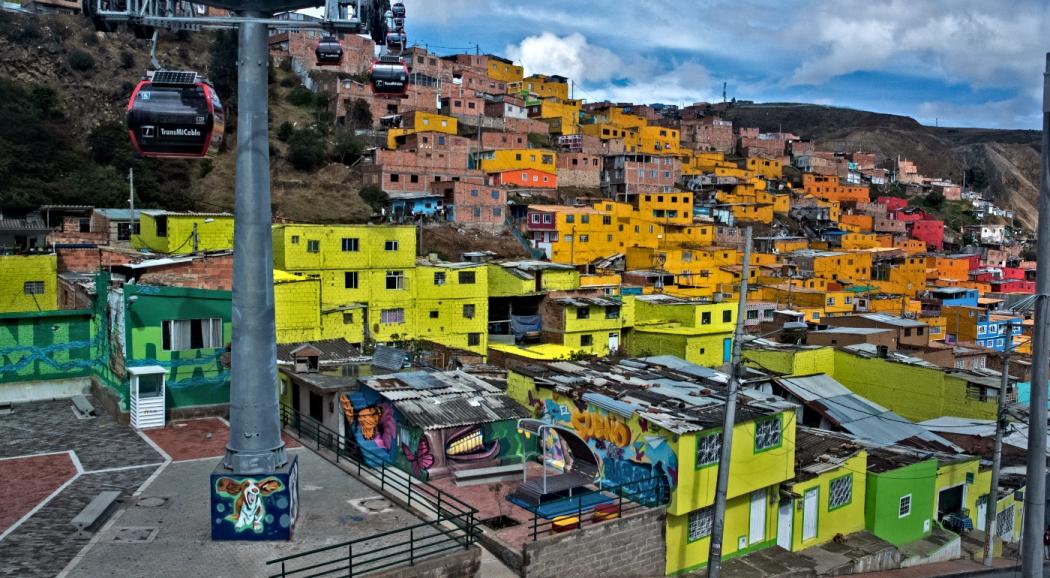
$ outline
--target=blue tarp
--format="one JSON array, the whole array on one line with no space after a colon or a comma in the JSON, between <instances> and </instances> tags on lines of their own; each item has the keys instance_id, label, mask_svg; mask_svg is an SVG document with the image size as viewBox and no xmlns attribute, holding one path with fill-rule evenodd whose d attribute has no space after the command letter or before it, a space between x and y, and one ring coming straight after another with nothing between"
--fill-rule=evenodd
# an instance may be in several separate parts
<instances>
[{"instance_id":1,"label":"blue tarp","mask_svg":"<svg viewBox=\"0 0 1050 578\"><path fill-rule=\"evenodd\" d=\"M539 315L526 315L520 316L512 315L510 321L511 327L511 331L515 337L519 339L527 333L541 332L541 319Z\"/></svg>"}]
</instances>

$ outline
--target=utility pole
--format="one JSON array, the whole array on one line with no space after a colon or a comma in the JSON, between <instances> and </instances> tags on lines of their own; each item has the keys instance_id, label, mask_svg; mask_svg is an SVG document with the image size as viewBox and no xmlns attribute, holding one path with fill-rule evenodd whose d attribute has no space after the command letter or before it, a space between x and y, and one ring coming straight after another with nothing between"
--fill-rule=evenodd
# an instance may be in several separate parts
<instances>
[{"instance_id":1,"label":"utility pole","mask_svg":"<svg viewBox=\"0 0 1050 578\"><path fill-rule=\"evenodd\" d=\"M752 243L752 229L749 225L745 230L744 254L736 323L733 342L727 400L726 402L715 495L712 530L708 562L708 578L716 578L720 577L723 539L725 524L724 520L727 504L727 494L736 404L740 379L740 364L748 284L750 269L749 263Z\"/></svg>"},{"instance_id":2,"label":"utility pole","mask_svg":"<svg viewBox=\"0 0 1050 578\"><path fill-rule=\"evenodd\" d=\"M993 564L994 531L996 528L997 498L1000 473L1004 430L1006 426L1006 393L1009 382L1009 361L1011 356L1013 323L1011 319L1006 325L1006 347L1003 354L1002 373L998 398L996 417L996 430L994 446L990 488L986 505L986 517L984 530L986 535L985 554L984 564L990 568Z\"/></svg>"},{"instance_id":3,"label":"utility pole","mask_svg":"<svg viewBox=\"0 0 1050 578\"><path fill-rule=\"evenodd\" d=\"M195 254L198 252L199 241L198 230L198 224L193 222L192 231L192 253Z\"/></svg>"},{"instance_id":4,"label":"utility pole","mask_svg":"<svg viewBox=\"0 0 1050 578\"><path fill-rule=\"evenodd\" d=\"M129 167L129 205L130 209L129 218L129 227L128 240L130 246L134 235L135 223L136 223L134 203L134 178L133 167Z\"/></svg>"},{"instance_id":5,"label":"utility pole","mask_svg":"<svg viewBox=\"0 0 1050 578\"><path fill-rule=\"evenodd\" d=\"M268 129L268 26L260 20L240 23L238 63L238 138L235 192L235 253L233 278L230 410L230 435L223 462L224 467L237 473L254 474L273 472L288 462L281 431L277 383L271 229L271 200ZM240 15L261 20L272 15L251 11Z\"/></svg>"},{"instance_id":6,"label":"utility pole","mask_svg":"<svg viewBox=\"0 0 1050 578\"><path fill-rule=\"evenodd\" d=\"M1033 340L1033 369L1029 416L1027 479L1024 500L1023 538L1021 551L1022 577L1035 578L1043 575L1043 545L1041 540L1045 527L1046 475L1047 389L1050 360L1050 265L1050 234L1040 234L1037 240L1037 261L1044 263L1037 268L1034 335ZM1037 230L1050 228L1050 53L1047 53L1044 75L1041 177Z\"/></svg>"}]
</instances>

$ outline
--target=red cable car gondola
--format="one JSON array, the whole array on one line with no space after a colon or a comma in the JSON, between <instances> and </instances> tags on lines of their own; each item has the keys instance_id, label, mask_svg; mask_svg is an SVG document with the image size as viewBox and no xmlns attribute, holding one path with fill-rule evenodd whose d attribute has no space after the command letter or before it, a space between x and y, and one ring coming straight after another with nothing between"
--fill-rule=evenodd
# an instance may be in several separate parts
<instances>
[{"instance_id":1,"label":"red cable car gondola","mask_svg":"<svg viewBox=\"0 0 1050 578\"><path fill-rule=\"evenodd\" d=\"M378 97L401 98L407 96L408 84L408 67L401 58L386 55L373 62L370 71L370 82L373 94Z\"/></svg>"},{"instance_id":2,"label":"red cable car gondola","mask_svg":"<svg viewBox=\"0 0 1050 578\"><path fill-rule=\"evenodd\" d=\"M343 58L343 48L338 38L331 36L322 37L315 48L315 53L317 65L323 66L328 65L337 65L341 63Z\"/></svg>"},{"instance_id":3,"label":"red cable car gondola","mask_svg":"<svg viewBox=\"0 0 1050 578\"><path fill-rule=\"evenodd\" d=\"M395 53L399 53L404 50L407 44L407 37L403 31L391 31L386 36L386 45L389 51Z\"/></svg>"},{"instance_id":4,"label":"red cable car gondola","mask_svg":"<svg viewBox=\"0 0 1050 578\"><path fill-rule=\"evenodd\" d=\"M127 109L127 125L132 144L138 154L145 157L168 158L201 158L216 152L223 138L225 120L221 102L213 87L195 72L159 70L149 77L140 81L132 93Z\"/></svg>"}]
</instances>

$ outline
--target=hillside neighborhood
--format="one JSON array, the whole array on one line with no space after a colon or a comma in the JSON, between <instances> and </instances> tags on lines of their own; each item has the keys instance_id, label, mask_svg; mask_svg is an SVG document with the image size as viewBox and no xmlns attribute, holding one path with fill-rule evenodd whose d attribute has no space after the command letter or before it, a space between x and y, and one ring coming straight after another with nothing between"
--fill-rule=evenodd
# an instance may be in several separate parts
<instances>
[{"instance_id":1,"label":"hillside neighborhood","mask_svg":"<svg viewBox=\"0 0 1050 578\"><path fill-rule=\"evenodd\" d=\"M215 564L206 526L215 540L254 531L253 540L298 540L296 532L319 532L295 547L254 550L241 575L299 575L313 564L347 564L344 576L381 571L379 559L353 561L362 551L406 550L404 575L499 575L656 576L706 572L716 530L726 576L823 576L929 568L930 576L985 563L987 541L995 567L1014 565L1022 537L1028 461L1028 423L1046 420L1048 407L1031 407L1037 270L1034 233L967 168L936 174L897 151L874 150L846 141L829 148L803 136L735 123L728 114L744 101L673 104L588 101L559 69L534 73L505 57L478 51L438 54L421 45L405 46L406 95L398 99L372 93L367 76L380 49L368 35L343 35L338 66L320 62L314 51L327 32L274 26L268 35L269 59L284 83L325 98L319 122L350 131L361 147L350 167L357 180L325 203L367 203L371 216L358 222L302 222L276 214L263 255L272 255L273 301L281 432L302 471L298 478L212 483L210 502L230 499L230 512L199 506L200 529L146 520L141 500L158 495L177 504L180 485L206 486L204 469L179 484L163 477L220 455L230 423L235 294L252 290L235 284L235 231L243 220L220 206L207 212L164 207L120 206L57 204L0 213L0 470L22 498L0 510L0 559L18 560L14 575L97 575L113 559L115 575L151 575L144 561L179 540L199 540L202 564ZM87 530L64 518L82 515L108 489L124 512ZM734 407L723 520L714 519L728 407ZM29 562L42 534L68 541L45 566ZM130 556L114 533L146 527L139 556ZM79 11L79 3L35 0L24 11ZM245 488L255 488L259 518L241 516ZM90 464L92 436L115 454ZM420 535L452 542L458 549L421 544ZM155 515L179 518L180 506L162 505ZM326 502L308 489L324 478ZM1001 457L992 446L1002 424ZM59 421L46 447L37 443ZM311 19L289 12L277 21ZM287 131L313 130L298 120ZM446 573L424 574L428 562Z\"/></svg>"}]
</instances>

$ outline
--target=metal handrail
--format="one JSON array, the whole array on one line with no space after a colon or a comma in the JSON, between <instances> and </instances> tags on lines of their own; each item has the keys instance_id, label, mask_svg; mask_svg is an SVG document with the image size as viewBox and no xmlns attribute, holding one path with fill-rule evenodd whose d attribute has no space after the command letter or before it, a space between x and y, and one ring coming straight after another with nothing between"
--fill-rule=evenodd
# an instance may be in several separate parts
<instances>
[{"instance_id":1,"label":"metal handrail","mask_svg":"<svg viewBox=\"0 0 1050 578\"><path fill-rule=\"evenodd\" d=\"M359 476L367 475L380 482L381 489L385 490L387 486L403 491L409 505L418 502L437 514L440 508L453 513L469 512L477 514L478 510L449 494L395 467L385 456L362 446L286 405L281 404L281 426L292 425L296 427L297 436L302 440L304 432L309 436L312 432L316 450L322 447L334 452L337 464L341 459L355 467ZM359 460L343 449L353 447L364 456L370 456L377 462L384 465L379 468L369 465L366 460ZM322 432L328 443L321 443ZM302 427L305 422L308 426L305 432Z\"/></svg>"},{"instance_id":2,"label":"metal handrail","mask_svg":"<svg viewBox=\"0 0 1050 578\"><path fill-rule=\"evenodd\" d=\"M476 519L477 510L458 499L392 466L388 459L366 448L282 403L280 410L281 427L294 427L297 436L306 446L311 439L316 450L323 448L334 452L336 464L341 460L356 468L357 478L369 478L380 486L381 491L403 495L408 505L434 514L435 519L410 526L318 548L268 561L267 566L280 565L280 571L271 577L304 576L308 578L333 574L353 576L401 565L414 565L417 560L461 548L468 548L475 542L480 529ZM407 535L406 539L382 546L365 546L370 542L380 539ZM350 447L365 456L372 456L380 466L375 467L351 455ZM316 557L331 553L332 559L315 562ZM305 566L289 569L288 564L303 561ZM417 537L417 531L430 530L424 535ZM390 554L376 555L391 550Z\"/></svg>"}]
</instances>

